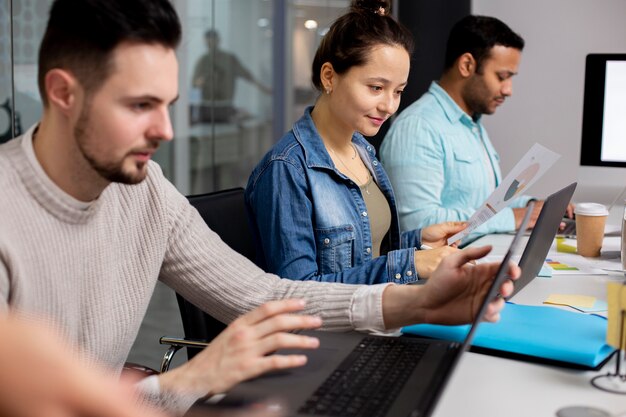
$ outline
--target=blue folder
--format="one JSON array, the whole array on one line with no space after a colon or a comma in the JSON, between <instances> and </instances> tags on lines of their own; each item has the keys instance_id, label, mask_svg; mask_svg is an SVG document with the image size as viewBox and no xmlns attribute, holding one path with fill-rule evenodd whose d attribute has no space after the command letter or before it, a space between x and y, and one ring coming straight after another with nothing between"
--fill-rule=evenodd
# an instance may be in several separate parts
<instances>
[{"instance_id":1,"label":"blue folder","mask_svg":"<svg viewBox=\"0 0 626 417\"><path fill-rule=\"evenodd\" d=\"M586 368L598 368L616 350L606 344L607 320L603 317L573 312L546 306L530 306L507 303L501 314L499 323L481 323L476 333L472 346L502 352L511 353L515 357L544 359L562 364L571 364ZM403 333L462 342L469 331L469 325L453 326L421 324L402 328Z\"/></svg>"}]
</instances>

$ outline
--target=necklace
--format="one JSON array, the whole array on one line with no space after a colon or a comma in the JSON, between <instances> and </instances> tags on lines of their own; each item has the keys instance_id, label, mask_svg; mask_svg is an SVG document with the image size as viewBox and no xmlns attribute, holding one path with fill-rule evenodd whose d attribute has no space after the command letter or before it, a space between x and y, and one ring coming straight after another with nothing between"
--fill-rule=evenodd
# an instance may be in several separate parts
<instances>
[{"instance_id":1,"label":"necklace","mask_svg":"<svg viewBox=\"0 0 626 417\"><path fill-rule=\"evenodd\" d=\"M335 151L332 147L328 147L328 148L343 166L357 181L357 182L361 182L361 178L352 171L345 163L342 159ZM370 196L369 188L371 176L368 169L366 167L366 180L362 183L364 187L365 192ZM357 153L355 145L351 143L354 151L354 156L350 157L355 160Z\"/></svg>"},{"instance_id":2,"label":"necklace","mask_svg":"<svg viewBox=\"0 0 626 417\"><path fill-rule=\"evenodd\" d=\"M354 153L353 154L351 158L352 160L356 159L357 155L357 151L355 146L351 141L351 145Z\"/></svg>"}]
</instances>

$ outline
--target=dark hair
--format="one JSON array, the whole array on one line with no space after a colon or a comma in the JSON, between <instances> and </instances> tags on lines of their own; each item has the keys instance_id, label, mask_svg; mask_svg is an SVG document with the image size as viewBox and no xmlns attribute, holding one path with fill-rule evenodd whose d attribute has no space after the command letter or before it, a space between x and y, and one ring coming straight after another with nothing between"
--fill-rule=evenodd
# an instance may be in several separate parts
<instances>
[{"instance_id":1,"label":"dark hair","mask_svg":"<svg viewBox=\"0 0 626 417\"><path fill-rule=\"evenodd\" d=\"M476 71L480 74L484 60L488 58L492 48L497 45L523 50L524 45L524 41L521 36L512 31L508 26L497 18L485 16L470 15L462 19L453 26L449 35L447 43L445 59L445 70L451 68L459 57L465 53L471 53L476 62Z\"/></svg>"},{"instance_id":2,"label":"dark hair","mask_svg":"<svg viewBox=\"0 0 626 417\"><path fill-rule=\"evenodd\" d=\"M390 15L390 2L378 0L353 0L348 12L337 19L331 26L328 32L323 38L314 58L312 66L312 83L320 91L324 90L319 76L323 63L330 62L337 73L342 74L354 66L360 66L366 63L373 46L382 44L403 47L410 55L413 51L413 39L410 32Z\"/></svg>"},{"instance_id":3,"label":"dark hair","mask_svg":"<svg viewBox=\"0 0 626 417\"><path fill-rule=\"evenodd\" d=\"M51 7L48 22L39 53L38 84L43 103L47 106L47 99L45 89L45 74L53 68L63 68L71 71L88 94L95 92L107 78L112 70L111 57L113 51L120 43L125 42L160 44L166 47L174 49L178 46L181 36L181 26L177 15L169 0L56 0Z\"/></svg>"}]
</instances>

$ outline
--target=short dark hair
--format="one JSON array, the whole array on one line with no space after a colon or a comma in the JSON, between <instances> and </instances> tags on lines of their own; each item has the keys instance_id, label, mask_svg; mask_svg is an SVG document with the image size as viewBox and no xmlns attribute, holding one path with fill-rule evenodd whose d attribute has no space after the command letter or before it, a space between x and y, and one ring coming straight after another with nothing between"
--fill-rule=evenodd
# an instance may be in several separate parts
<instances>
[{"instance_id":1,"label":"short dark hair","mask_svg":"<svg viewBox=\"0 0 626 417\"><path fill-rule=\"evenodd\" d=\"M450 69L458 58L465 53L471 53L476 62L477 67L476 71L480 73L484 60L488 58L491 50L494 46L499 45L516 49L523 50L524 45L524 41L521 36L514 32L504 23L497 18L485 16L471 15L465 17L455 24L451 30L448 38L445 57L445 70Z\"/></svg>"},{"instance_id":2,"label":"short dark hair","mask_svg":"<svg viewBox=\"0 0 626 417\"><path fill-rule=\"evenodd\" d=\"M365 65L373 46L380 45L397 45L402 47L411 55L414 47L412 33L390 15L390 1L363 0L357 1L353 0L349 11L337 19L331 26L328 32L323 38L314 58L312 66L312 83L320 91L324 90L319 76L323 63L330 62L337 73L342 74L348 71L351 67Z\"/></svg>"},{"instance_id":3,"label":"short dark hair","mask_svg":"<svg viewBox=\"0 0 626 417\"><path fill-rule=\"evenodd\" d=\"M95 92L109 76L112 69L111 56L114 49L123 42L159 44L174 49L178 46L181 36L181 25L175 10L169 0L55 0L51 8L48 22L39 53L38 84L43 103L47 106L47 99L45 89L45 74L53 68L63 68L71 71L88 94Z\"/></svg>"}]
</instances>

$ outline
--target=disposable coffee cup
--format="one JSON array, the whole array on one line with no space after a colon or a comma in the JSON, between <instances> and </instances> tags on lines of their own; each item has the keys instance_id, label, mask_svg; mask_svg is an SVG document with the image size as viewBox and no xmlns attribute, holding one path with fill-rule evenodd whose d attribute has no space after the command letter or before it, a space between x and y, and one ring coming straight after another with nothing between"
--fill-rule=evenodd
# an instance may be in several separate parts
<instances>
[{"instance_id":1,"label":"disposable coffee cup","mask_svg":"<svg viewBox=\"0 0 626 417\"><path fill-rule=\"evenodd\" d=\"M577 250L578 254L587 257L598 257L600 255L604 234L606 219L608 215L608 211L604 205L595 203L580 203L575 206L576 222Z\"/></svg>"},{"instance_id":2,"label":"disposable coffee cup","mask_svg":"<svg viewBox=\"0 0 626 417\"><path fill-rule=\"evenodd\" d=\"M626 274L626 199L624 202L624 210L622 218L621 239L621 256L622 270L625 271L625 276Z\"/></svg>"}]
</instances>

